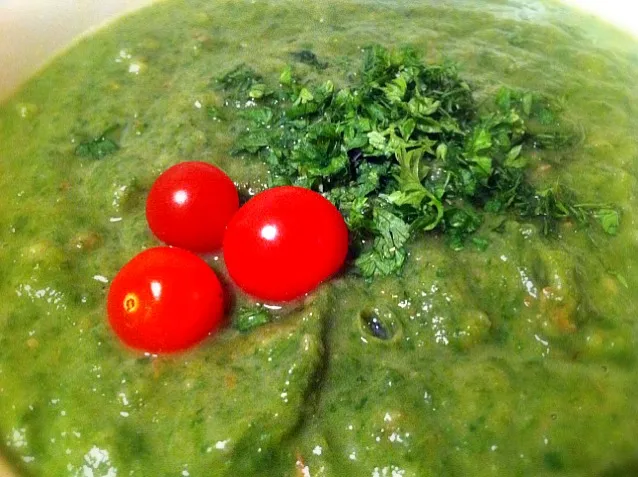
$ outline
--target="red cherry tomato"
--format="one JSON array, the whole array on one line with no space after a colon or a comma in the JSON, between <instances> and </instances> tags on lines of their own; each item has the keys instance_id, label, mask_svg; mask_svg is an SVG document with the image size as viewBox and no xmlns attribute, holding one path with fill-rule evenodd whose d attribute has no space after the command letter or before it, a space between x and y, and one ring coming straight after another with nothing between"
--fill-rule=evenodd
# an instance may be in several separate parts
<instances>
[{"instance_id":1,"label":"red cherry tomato","mask_svg":"<svg viewBox=\"0 0 638 477\"><path fill-rule=\"evenodd\" d=\"M157 247L143 251L127 263L116 275L109 290L107 308L110 325L122 341L130 347L154 353L181 351L201 340L220 326L224 314L223 301L223 290L215 273L204 260L186 250L169 247Z\"/></svg>"},{"instance_id":2,"label":"red cherry tomato","mask_svg":"<svg viewBox=\"0 0 638 477\"><path fill-rule=\"evenodd\" d=\"M239 207L238 193L231 179L222 171L213 165L203 162L182 162L171 167L162 173L152 186L147 199L146 208L146 217L152 231L163 242L199 253L213 252L221 247L226 226Z\"/></svg>"},{"instance_id":3,"label":"red cherry tomato","mask_svg":"<svg viewBox=\"0 0 638 477\"><path fill-rule=\"evenodd\" d=\"M318 193L300 187L283 186L269 189L255 196L241 208L228 225L223 246L224 259L230 276L243 291L259 299L271 301L287 301L299 297L312 290L339 270L343 264L348 250L348 230L343 218L335 206Z\"/></svg>"}]
</instances>

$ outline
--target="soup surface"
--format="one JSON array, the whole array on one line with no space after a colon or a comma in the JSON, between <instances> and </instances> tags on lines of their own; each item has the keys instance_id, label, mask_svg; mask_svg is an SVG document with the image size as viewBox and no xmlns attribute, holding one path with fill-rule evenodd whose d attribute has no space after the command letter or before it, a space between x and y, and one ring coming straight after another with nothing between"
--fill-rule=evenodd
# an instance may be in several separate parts
<instances>
[{"instance_id":1,"label":"soup surface","mask_svg":"<svg viewBox=\"0 0 638 477\"><path fill-rule=\"evenodd\" d=\"M638 475L638 374L637 370L638 236L636 229L638 158L638 46L628 37L551 2L454 0L328 1L321 2L168 0L131 16L75 46L0 108L0 427L3 449L25 476L439 476ZM220 119L209 113L224 106L214 80L242 62L275 79L298 50L311 49L328 67L295 66L308 79L332 78L343 83L360 66L361 48L374 42L390 47L410 44L431 61L454 60L480 96L507 84L560 97L565 119L579 131L579 144L545 158L535 180L545 183L560 181L576 191L583 202L613 203L623 212L619 234L609 238L598 228L561 228L559 236L543 237L537 224L506 218L497 229L484 226L488 249L454 251L437 235L424 236L410 244L410 255L401 275L365 281L347 273L323 286L303 303L278 310L276 321L244 334L229 328L185 354L162 357L136 354L122 347L105 320L105 291L118 269L138 251L157 244L146 226L143 203L152 182L166 167L183 160L204 160L220 166L235 180L245 198L263 188L268 170L256 160L229 155L236 131L232 108ZM77 156L76 147L117 124L119 151L99 160ZM385 328L381 335L366 325L372 312ZM221 270L221 258L210 256L210 265Z\"/></svg>"}]
</instances>

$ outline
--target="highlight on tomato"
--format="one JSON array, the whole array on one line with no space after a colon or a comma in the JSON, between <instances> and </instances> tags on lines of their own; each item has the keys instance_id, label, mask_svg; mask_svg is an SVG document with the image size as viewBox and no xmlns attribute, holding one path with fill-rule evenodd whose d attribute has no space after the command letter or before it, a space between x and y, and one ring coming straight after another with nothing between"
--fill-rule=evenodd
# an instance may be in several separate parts
<instances>
[{"instance_id":1,"label":"highlight on tomato","mask_svg":"<svg viewBox=\"0 0 638 477\"><path fill-rule=\"evenodd\" d=\"M348 229L343 217L335 206L320 194L305 188L293 186L282 186L269 189L258 194L241 207L228 225L223 244L223 255L230 277L246 293L262 300L277 302L289 301L302 296L336 273L343 265L348 251Z\"/></svg>"},{"instance_id":2,"label":"highlight on tomato","mask_svg":"<svg viewBox=\"0 0 638 477\"><path fill-rule=\"evenodd\" d=\"M166 244L181 247L197 253L207 253L216 251L221 247L226 226L239 207L238 193L233 182L223 171L211 164L205 162L191 161L179 163L165 170L153 184L147 198L146 207L146 215L149 226L155 236Z\"/></svg>"},{"instance_id":3,"label":"highlight on tomato","mask_svg":"<svg viewBox=\"0 0 638 477\"><path fill-rule=\"evenodd\" d=\"M129 347L152 353L164 353L184 350L200 341L220 327L224 314L224 296L222 287L215 273L203 259L186 250L170 247L155 247L141 252L124 265L112 281L108 294L107 309L109 322L116 335Z\"/></svg>"}]
</instances>

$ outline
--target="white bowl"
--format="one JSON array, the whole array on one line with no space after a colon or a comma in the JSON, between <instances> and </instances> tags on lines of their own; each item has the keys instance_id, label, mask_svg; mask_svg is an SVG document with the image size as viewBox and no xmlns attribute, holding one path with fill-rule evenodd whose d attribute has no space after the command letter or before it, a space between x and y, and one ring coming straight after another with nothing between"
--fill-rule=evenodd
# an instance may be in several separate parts
<instances>
[{"instance_id":1,"label":"white bowl","mask_svg":"<svg viewBox=\"0 0 638 477\"><path fill-rule=\"evenodd\" d=\"M20 83L33 74L40 68L57 52L68 46L74 39L87 34L122 15L159 0L0 0L0 101L16 89ZM638 36L638 3L631 0L561 0L591 13L613 24Z\"/></svg>"},{"instance_id":2,"label":"white bowl","mask_svg":"<svg viewBox=\"0 0 638 477\"><path fill-rule=\"evenodd\" d=\"M45 64L57 52L68 46L74 39L87 34L122 15L153 2L155 0L0 0L0 101L16 89L20 84Z\"/></svg>"}]
</instances>

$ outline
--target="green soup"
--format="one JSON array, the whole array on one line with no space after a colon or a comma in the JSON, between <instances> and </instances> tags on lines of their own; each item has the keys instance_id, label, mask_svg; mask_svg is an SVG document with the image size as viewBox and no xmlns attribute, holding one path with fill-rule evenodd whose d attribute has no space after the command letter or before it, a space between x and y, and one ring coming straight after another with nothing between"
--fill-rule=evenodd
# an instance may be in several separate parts
<instances>
[{"instance_id":1,"label":"green soup","mask_svg":"<svg viewBox=\"0 0 638 477\"><path fill-rule=\"evenodd\" d=\"M638 208L638 45L628 37L552 2L433 0L311 2L168 0L131 16L73 47L0 108L0 431L5 452L25 476L121 477L126 476L529 476L638 475L637 269L638 237L634 227ZM401 275L367 281L346 274L326 284L300 305L283 310L277 320L246 334L228 328L187 353L165 357L140 355L124 348L108 328L105 316L106 289L119 268L138 251L157 243L146 227L143 204L151 183L165 167L185 159L209 161L224 169L245 193L261 189L268 171L257 161L231 156L234 112L216 120L209 112L223 105L213 80L242 62L267 75L278 75L296 50L311 49L329 66L321 71L299 64L306 77L342 79L357 69L361 48L372 43L415 46L429 60L453 59L480 95L507 84L561 97L565 118L581 132L579 145L555 156L537 179L544 183L559 180L578 192L581 201L615 203L623 213L619 235L610 238L597 228L562 228L558 237L543 237L536 224L508 220L480 232L491 241L487 250L452 251L442 238L432 234L414 242ZM116 124L120 126L120 151L99 161L76 156L76 146ZM367 321L373 312L387 329L383 340L371 333ZM208 257L212 266L219 269L220 257Z\"/></svg>"}]
</instances>

